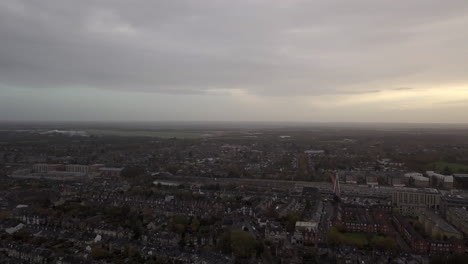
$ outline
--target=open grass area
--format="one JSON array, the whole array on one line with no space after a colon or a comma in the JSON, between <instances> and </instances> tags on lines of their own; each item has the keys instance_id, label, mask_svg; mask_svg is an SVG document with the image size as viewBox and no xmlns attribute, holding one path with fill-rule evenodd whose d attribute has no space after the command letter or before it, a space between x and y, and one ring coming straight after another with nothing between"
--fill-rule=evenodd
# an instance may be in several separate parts
<instances>
[{"instance_id":1,"label":"open grass area","mask_svg":"<svg viewBox=\"0 0 468 264\"><path fill-rule=\"evenodd\" d=\"M344 237L351 239L363 241L367 241L367 234L365 233L356 233L346 232L348 233L343 233Z\"/></svg>"},{"instance_id":2,"label":"open grass area","mask_svg":"<svg viewBox=\"0 0 468 264\"><path fill-rule=\"evenodd\" d=\"M328 237L330 242L336 244L343 244L353 246L360 248L370 247L381 248L391 250L398 249L398 245L396 241L391 237L368 233L348 232L340 232L336 227L332 227L328 233Z\"/></svg>"},{"instance_id":3,"label":"open grass area","mask_svg":"<svg viewBox=\"0 0 468 264\"><path fill-rule=\"evenodd\" d=\"M342 233L344 241L347 244L357 245L364 246L368 244L369 242L366 234L364 233Z\"/></svg>"},{"instance_id":4,"label":"open grass area","mask_svg":"<svg viewBox=\"0 0 468 264\"><path fill-rule=\"evenodd\" d=\"M89 129L85 131L91 135L102 136L110 136L133 137L147 137L170 138L200 138L206 133L202 131L183 131L175 130L173 131L169 130L165 131L157 130L114 130L108 129L110 130L104 129Z\"/></svg>"},{"instance_id":5,"label":"open grass area","mask_svg":"<svg viewBox=\"0 0 468 264\"><path fill-rule=\"evenodd\" d=\"M452 173L457 173L468 172L468 165L461 164L457 163L451 163L440 161L433 163L433 165L435 170L442 172L443 172L447 169Z\"/></svg>"},{"instance_id":6,"label":"open grass area","mask_svg":"<svg viewBox=\"0 0 468 264\"><path fill-rule=\"evenodd\" d=\"M355 246L361 248L366 246L370 243L369 242L367 235L364 233L360 233L342 232L338 231L338 229L334 227L332 227L329 231L328 236L329 240L333 243L338 244L343 244Z\"/></svg>"}]
</instances>

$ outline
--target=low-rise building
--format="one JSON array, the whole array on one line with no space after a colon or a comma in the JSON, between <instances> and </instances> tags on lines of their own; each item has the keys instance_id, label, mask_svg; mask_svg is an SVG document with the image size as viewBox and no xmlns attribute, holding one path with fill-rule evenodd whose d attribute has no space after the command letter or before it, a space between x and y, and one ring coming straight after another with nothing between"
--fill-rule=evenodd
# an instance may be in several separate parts
<instances>
[{"instance_id":1,"label":"low-rise building","mask_svg":"<svg viewBox=\"0 0 468 264\"><path fill-rule=\"evenodd\" d=\"M408 181L408 179L407 178L400 175L391 175L387 177L387 184L396 187L404 187L407 185Z\"/></svg>"},{"instance_id":2,"label":"low-rise building","mask_svg":"<svg viewBox=\"0 0 468 264\"><path fill-rule=\"evenodd\" d=\"M438 234L436 238L424 238L405 218L397 214L393 216L393 222L396 228L405 240L416 253L425 254L427 253L434 254L464 253L464 247L463 240L456 238L456 236L451 238L445 237L440 238ZM446 232L456 234L456 231L448 227L444 226L442 229ZM424 222L422 226L432 226L434 220L430 220ZM433 231L432 229L428 229L430 235ZM430 219L434 219L431 215ZM428 233L424 233L425 237ZM437 222L440 220L435 220Z\"/></svg>"},{"instance_id":3,"label":"low-rise building","mask_svg":"<svg viewBox=\"0 0 468 264\"><path fill-rule=\"evenodd\" d=\"M394 224L396 228L405 240L415 252L420 253L427 253L429 245L427 241L407 222L405 218L399 215L394 215L392 219Z\"/></svg>"},{"instance_id":4,"label":"low-rise building","mask_svg":"<svg viewBox=\"0 0 468 264\"><path fill-rule=\"evenodd\" d=\"M99 172L101 173L101 176L110 177L120 177L122 172L123 168L116 168L102 167L104 168L99 168Z\"/></svg>"},{"instance_id":5,"label":"low-rise building","mask_svg":"<svg viewBox=\"0 0 468 264\"><path fill-rule=\"evenodd\" d=\"M343 209L343 214L342 223L347 231L352 232L380 233L390 233L392 229L389 219L390 215L388 211L382 208L375 207L368 207L352 205L346 205Z\"/></svg>"},{"instance_id":6,"label":"low-rise building","mask_svg":"<svg viewBox=\"0 0 468 264\"><path fill-rule=\"evenodd\" d=\"M378 180L376 176L367 176L366 179L366 184L370 187L375 187L379 185L378 182Z\"/></svg>"},{"instance_id":7,"label":"low-rise building","mask_svg":"<svg viewBox=\"0 0 468 264\"><path fill-rule=\"evenodd\" d=\"M287 238L288 233L286 231L279 223L277 223L271 222L273 223L268 223L265 228L265 239L274 242L278 242L286 240Z\"/></svg>"},{"instance_id":8,"label":"low-rise building","mask_svg":"<svg viewBox=\"0 0 468 264\"><path fill-rule=\"evenodd\" d=\"M59 164L53 164L41 163L37 163L39 164L34 164L32 168L33 172L38 173L45 173L53 171L58 171L63 170L64 166L65 165Z\"/></svg>"},{"instance_id":9,"label":"low-rise building","mask_svg":"<svg viewBox=\"0 0 468 264\"><path fill-rule=\"evenodd\" d=\"M292 244L297 245L313 245L317 243L318 241L318 237L317 233L318 227L318 223L316 222L310 222L298 221L295 226L295 230L293 235L291 239Z\"/></svg>"},{"instance_id":10,"label":"low-rise building","mask_svg":"<svg viewBox=\"0 0 468 264\"><path fill-rule=\"evenodd\" d=\"M429 178L425 177L420 173L414 172L410 172L412 173L408 173L404 174L404 177L408 179L408 182L412 182L415 187L424 188L426 188L430 186L430 183Z\"/></svg>"},{"instance_id":11,"label":"low-rise building","mask_svg":"<svg viewBox=\"0 0 468 264\"><path fill-rule=\"evenodd\" d=\"M454 180L453 176L440 174L433 171L427 171L426 173L431 180L434 186L438 186L442 187L446 189L452 189Z\"/></svg>"},{"instance_id":12,"label":"low-rise building","mask_svg":"<svg viewBox=\"0 0 468 264\"><path fill-rule=\"evenodd\" d=\"M444 215L446 214L448 209L451 208L456 208L463 207L468 208L468 197L466 193L451 193L445 195L441 197L441 204L440 206L442 214Z\"/></svg>"}]
</instances>

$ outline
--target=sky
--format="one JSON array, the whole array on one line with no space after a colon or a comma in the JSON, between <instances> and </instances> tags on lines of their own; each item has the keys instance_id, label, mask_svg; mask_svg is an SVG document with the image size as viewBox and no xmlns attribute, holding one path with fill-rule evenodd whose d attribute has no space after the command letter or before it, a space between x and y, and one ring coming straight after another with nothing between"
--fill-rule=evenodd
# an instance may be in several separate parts
<instances>
[{"instance_id":1,"label":"sky","mask_svg":"<svg viewBox=\"0 0 468 264\"><path fill-rule=\"evenodd\" d=\"M468 123L468 0L411 0L406 1L344 0L161 0L155 1L129 0L40 0L0 0L0 120L69 121L264 121L351 122Z\"/></svg>"}]
</instances>

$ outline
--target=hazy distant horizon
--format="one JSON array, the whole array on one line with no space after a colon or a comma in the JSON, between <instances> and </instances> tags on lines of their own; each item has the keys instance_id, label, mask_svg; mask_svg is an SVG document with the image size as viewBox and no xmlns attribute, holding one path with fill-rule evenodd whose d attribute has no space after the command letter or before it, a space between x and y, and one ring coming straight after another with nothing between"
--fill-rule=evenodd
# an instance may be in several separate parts
<instances>
[{"instance_id":1,"label":"hazy distant horizon","mask_svg":"<svg viewBox=\"0 0 468 264\"><path fill-rule=\"evenodd\" d=\"M50 128L79 129L102 128L110 128L134 130L143 129L141 130L175 129L173 130L184 129L210 130L223 129L335 129L410 129L468 129L468 124L458 123L408 123L386 122L306 122L284 121L130 121L34 121L4 121L0 120L0 128L41 128L45 129Z\"/></svg>"},{"instance_id":2,"label":"hazy distant horizon","mask_svg":"<svg viewBox=\"0 0 468 264\"><path fill-rule=\"evenodd\" d=\"M463 0L445 2L433 0L418 0L402 3L367 0L350 1L316 0L267 1L261 0L214 1L209 0L185 1L87 1L46 0L35 2L20 0L2 0L0 6L0 120L137 120L141 121L162 120L246 121L343 122L440 123L468 123L468 33L468 2Z\"/></svg>"}]
</instances>

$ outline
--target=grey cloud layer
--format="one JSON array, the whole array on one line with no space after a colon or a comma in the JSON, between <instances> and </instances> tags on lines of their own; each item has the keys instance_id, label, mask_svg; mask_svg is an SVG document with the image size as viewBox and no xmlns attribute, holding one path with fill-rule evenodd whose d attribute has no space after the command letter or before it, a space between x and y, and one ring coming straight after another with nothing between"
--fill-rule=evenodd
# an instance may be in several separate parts
<instances>
[{"instance_id":1,"label":"grey cloud layer","mask_svg":"<svg viewBox=\"0 0 468 264\"><path fill-rule=\"evenodd\" d=\"M279 1L271 0L205 1L201 0L185 1L140 1L4 0L0 2L0 84L33 88L50 87L90 87L108 89L163 92L180 94L232 89L244 89L253 94L268 95L309 95L343 93L356 93L401 87L400 82L468 82L466 62L468 58L468 2L421 0L399 2L389 1Z\"/></svg>"}]
</instances>

